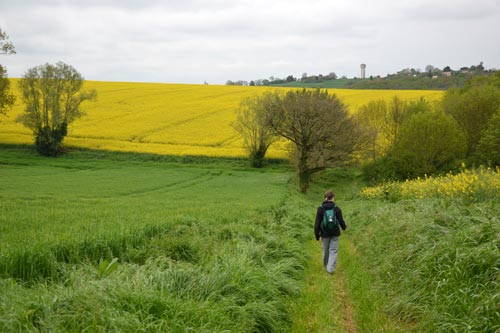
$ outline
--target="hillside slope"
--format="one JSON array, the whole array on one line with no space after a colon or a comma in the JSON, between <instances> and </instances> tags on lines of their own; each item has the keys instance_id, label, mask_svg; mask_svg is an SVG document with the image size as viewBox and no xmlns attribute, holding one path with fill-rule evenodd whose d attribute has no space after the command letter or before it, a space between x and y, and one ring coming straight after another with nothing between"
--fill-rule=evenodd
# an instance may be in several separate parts
<instances>
[{"instance_id":1,"label":"hillside slope","mask_svg":"<svg viewBox=\"0 0 500 333\"><path fill-rule=\"evenodd\" d=\"M97 101L82 105L88 114L70 125L68 136L65 141L67 145L72 146L115 151L126 151L172 155L245 156L240 135L230 126L235 117L235 112L243 98L257 95L269 90L286 88L169 84L149 83L105 82L87 81L85 87L96 89L98 94ZM391 99L395 94L406 100L414 100L423 97L433 100L441 97L443 92L433 91L351 90L331 89L354 111L360 106L374 99ZM0 119L0 143L33 143L31 132L15 121L23 109L19 91L17 91L17 79L12 79L12 86L18 98L14 107L7 116ZM270 149L268 157L281 158L286 157L286 150L283 144L275 144Z\"/></svg>"}]
</instances>

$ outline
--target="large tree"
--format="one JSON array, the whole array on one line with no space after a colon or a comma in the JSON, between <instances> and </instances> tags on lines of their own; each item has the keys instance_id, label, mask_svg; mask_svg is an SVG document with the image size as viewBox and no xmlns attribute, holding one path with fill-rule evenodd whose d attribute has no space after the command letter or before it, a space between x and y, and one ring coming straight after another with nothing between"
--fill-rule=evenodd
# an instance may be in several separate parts
<instances>
[{"instance_id":1,"label":"large tree","mask_svg":"<svg viewBox=\"0 0 500 333\"><path fill-rule=\"evenodd\" d=\"M384 135L383 130L385 127L385 122L387 111L387 103L383 100L373 100L365 105L361 106L355 116L356 121L361 128L366 140L367 145L364 151L365 155L373 160L377 159L381 155L385 153L390 147L389 143Z\"/></svg>"},{"instance_id":2,"label":"large tree","mask_svg":"<svg viewBox=\"0 0 500 333\"><path fill-rule=\"evenodd\" d=\"M274 92L274 98L267 100L271 105L267 108L268 114L268 124L274 130L276 134L291 141L293 148L293 160L298 172L301 192L305 193L308 189L311 177L314 173L329 167L340 164L348 160L356 148L358 140L358 134L356 125L349 115L347 108L335 95L330 94L326 91L301 89L284 93Z\"/></svg>"},{"instance_id":3,"label":"large tree","mask_svg":"<svg viewBox=\"0 0 500 333\"><path fill-rule=\"evenodd\" d=\"M442 103L444 111L454 117L460 126L466 132L467 140L468 156L474 155L480 140L482 131L486 128L490 119L500 106L500 74L490 77L479 77L469 81L462 89L450 89L445 93Z\"/></svg>"},{"instance_id":4,"label":"large tree","mask_svg":"<svg viewBox=\"0 0 500 333\"><path fill-rule=\"evenodd\" d=\"M420 176L433 174L442 171L447 171L453 168L459 161L465 157L466 149L466 141L465 136L454 118L441 111L428 111L414 114L402 127L399 139L390 154L392 160L395 164L398 173L402 178Z\"/></svg>"},{"instance_id":5,"label":"large tree","mask_svg":"<svg viewBox=\"0 0 500 333\"><path fill-rule=\"evenodd\" d=\"M37 148L42 155L55 156L62 152L62 142L67 133L68 125L84 114L80 106L82 102L95 99L97 93L93 90L81 92L84 80L81 74L73 67L59 61L56 65L46 64L29 69L20 81L19 86L25 106L24 112L17 120L33 131Z\"/></svg>"},{"instance_id":6,"label":"large tree","mask_svg":"<svg viewBox=\"0 0 500 333\"><path fill-rule=\"evenodd\" d=\"M4 66L0 65L0 114L5 114L7 110L14 104L15 100L15 96L10 93L10 82L7 77L7 71ZM0 54L16 54L15 49L13 44L7 40L10 39L5 32L0 29Z\"/></svg>"},{"instance_id":7,"label":"large tree","mask_svg":"<svg viewBox=\"0 0 500 333\"><path fill-rule=\"evenodd\" d=\"M259 168L263 166L264 158L269 147L276 138L272 129L267 125L266 120L267 108L271 104L270 101L274 96L268 92L263 95L251 98L247 98L242 101L238 110L235 122L232 124L235 129L243 138L245 147L249 155L252 165Z\"/></svg>"}]
</instances>

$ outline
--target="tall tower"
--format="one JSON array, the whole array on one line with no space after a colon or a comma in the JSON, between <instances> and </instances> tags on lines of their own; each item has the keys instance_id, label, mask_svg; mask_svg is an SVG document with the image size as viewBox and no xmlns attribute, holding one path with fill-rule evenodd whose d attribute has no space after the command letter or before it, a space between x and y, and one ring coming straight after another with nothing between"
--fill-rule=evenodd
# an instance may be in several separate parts
<instances>
[{"instance_id":1,"label":"tall tower","mask_svg":"<svg viewBox=\"0 0 500 333\"><path fill-rule=\"evenodd\" d=\"M360 65L361 71L361 79L365 79L365 72L366 64L362 64Z\"/></svg>"}]
</instances>

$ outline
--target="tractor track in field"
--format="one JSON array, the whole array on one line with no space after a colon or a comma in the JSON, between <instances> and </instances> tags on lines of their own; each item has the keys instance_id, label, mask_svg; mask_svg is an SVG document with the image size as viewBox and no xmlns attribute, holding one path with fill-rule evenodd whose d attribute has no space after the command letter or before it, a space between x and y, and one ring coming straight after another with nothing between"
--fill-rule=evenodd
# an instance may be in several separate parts
<instances>
[{"instance_id":1,"label":"tractor track in field","mask_svg":"<svg viewBox=\"0 0 500 333\"><path fill-rule=\"evenodd\" d=\"M136 196L161 191L165 193L174 191L179 188L185 188L190 187L212 180L215 176L209 173L200 176L195 179L191 179L179 181L167 184L136 190L118 195L122 197L131 196Z\"/></svg>"}]
</instances>

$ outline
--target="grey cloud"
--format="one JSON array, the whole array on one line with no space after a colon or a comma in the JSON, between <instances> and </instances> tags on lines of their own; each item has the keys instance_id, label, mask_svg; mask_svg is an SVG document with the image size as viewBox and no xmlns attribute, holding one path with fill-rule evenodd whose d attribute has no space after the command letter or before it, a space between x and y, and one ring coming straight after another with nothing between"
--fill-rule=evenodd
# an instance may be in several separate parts
<instances>
[{"instance_id":1,"label":"grey cloud","mask_svg":"<svg viewBox=\"0 0 500 333\"><path fill-rule=\"evenodd\" d=\"M72 64L89 79L112 80L181 82L224 82L228 79L251 79L292 74L336 72L340 75L357 76L360 62L368 62L368 71L375 75L397 71L405 66L422 67L429 63L439 66L453 55L453 60L467 66L475 54L491 66L499 66L499 46L489 43L487 48L479 42L489 39L493 40L495 32L499 30L500 12L494 0L477 0L472 5L466 0L375 1L361 0L342 1L318 0L232 1L214 0L162 1L158 0L140 1L124 0L42 1L13 0L0 4L0 26L8 32L18 51L17 55L0 59L8 66L10 76L17 76L30 66L61 60ZM449 36L464 28L462 41L457 41ZM474 52L468 49L466 45L474 45Z\"/></svg>"}]
</instances>

